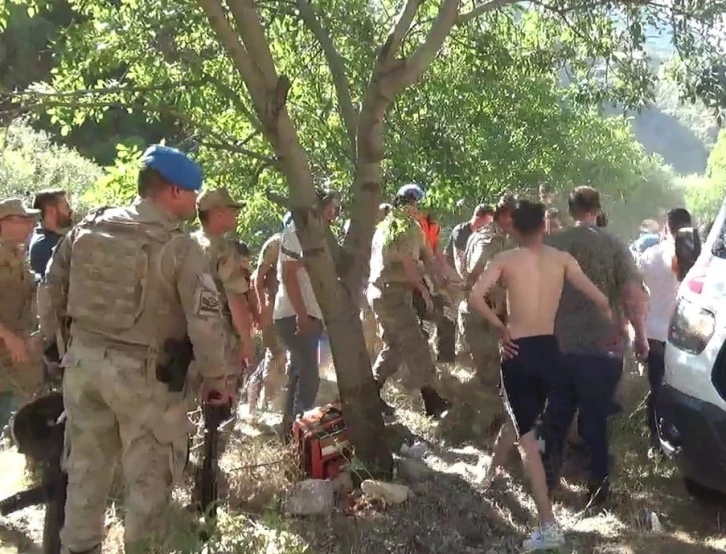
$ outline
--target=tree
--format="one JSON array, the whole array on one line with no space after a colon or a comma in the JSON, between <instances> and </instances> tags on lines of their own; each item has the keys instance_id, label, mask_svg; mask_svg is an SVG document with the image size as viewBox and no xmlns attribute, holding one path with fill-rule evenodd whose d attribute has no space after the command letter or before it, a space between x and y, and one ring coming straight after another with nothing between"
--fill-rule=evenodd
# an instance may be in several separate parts
<instances>
[{"instance_id":1,"label":"tree","mask_svg":"<svg viewBox=\"0 0 726 554\"><path fill-rule=\"evenodd\" d=\"M0 198L15 196L24 197L30 203L34 193L44 188L60 188L68 191L70 196L79 199L84 191L102 175L102 169L73 150L55 145L50 139L47 133L35 131L25 121L16 120L0 133Z\"/></svg>"},{"instance_id":2,"label":"tree","mask_svg":"<svg viewBox=\"0 0 726 554\"><path fill-rule=\"evenodd\" d=\"M56 110L54 117L84 118L111 105L172 111L203 158L209 150L227 151L243 158L245 175L257 183L263 173L280 189L283 174L312 282L329 328L340 388L358 456L372 467L387 470L391 460L380 439L382 426L356 308L362 267L368 262L375 210L379 202L385 149L387 115L438 56L450 34L486 51L487 43L473 43L501 18L518 21L532 29L526 46L532 64L569 73L568 102L596 105L609 100L635 108L650 96L653 75L643 51L646 25L669 26L681 50L681 81L687 93L704 86L703 69L717 57L709 26L716 22L723 3L682 2L672 8L651 0L629 2L549 0L520 5L511 0L487 0L481 3L456 0L363 3L326 0L314 5L307 0L256 2L249 0L198 0L202 11L194 11L189 3L171 1L150 6L129 0L118 3L84 2L77 5L88 19L85 41L74 33L69 39L92 45L96 51L82 62L87 66L101 59L110 74L92 90L85 89L84 68L73 71L67 66L78 61L65 58L57 88L36 87L17 98L21 106L33 103ZM338 151L341 165L352 177L352 225L345 242L345 259L337 276L326 248L322 225L315 207L316 158L320 147L334 144L311 142L304 130L314 124L322 134L329 128L340 127ZM318 120L292 118L311 98L292 87L294 71L309 72L316 56L323 56L330 75L311 75L315 99L323 103ZM137 40L153 46L138 55L149 59L141 73L129 59L117 59L116 52ZM129 89L122 80L132 70L136 87ZM237 73L247 92L243 93L231 69ZM366 48L353 48L353 42L366 44ZM220 46L228 58L220 62Z\"/></svg>"},{"instance_id":3,"label":"tree","mask_svg":"<svg viewBox=\"0 0 726 554\"><path fill-rule=\"evenodd\" d=\"M229 0L228 5L237 27L235 32L220 0L199 0L209 21L247 87L268 139L272 144L289 183L295 218L315 292L330 328L334 360L343 362L343 348L359 354L356 371L338 371L341 394L356 426L363 421L372 422L371 431L377 433L381 426L367 357L358 322L354 291L362 285L355 278L368 261L375 212L380 199L381 163L384 156L384 120L391 103L407 88L417 81L436 56L453 27L511 3L504 0L489 0L475 6L470 12L460 13L459 0L443 0L434 14L434 19L420 44L407 57L401 57L403 45L421 7L421 2L413 0L406 1L380 50L356 120L348 107L350 94L345 81L337 75L340 63L329 48L328 59L335 81L341 112L347 127L357 129L355 140L350 132L357 156L354 180L354 191L356 206L344 248L349 258L337 284L330 256L325 251L325 242L319 218L315 214L312 174L285 106L289 85L288 78L279 76L253 0ZM376 448L364 453L364 459L384 468L385 454ZM572 7L560 3L548 6L566 20L566 13L583 9L583 5ZM636 75L643 69L631 58L622 64ZM641 29L635 23L630 26L630 39L637 43ZM359 440L371 439L372 435L367 432L356 436L356 447L364 446ZM583 19L589 19L592 7L587 5ZM357 392L358 403L352 401Z\"/></svg>"}]
</instances>

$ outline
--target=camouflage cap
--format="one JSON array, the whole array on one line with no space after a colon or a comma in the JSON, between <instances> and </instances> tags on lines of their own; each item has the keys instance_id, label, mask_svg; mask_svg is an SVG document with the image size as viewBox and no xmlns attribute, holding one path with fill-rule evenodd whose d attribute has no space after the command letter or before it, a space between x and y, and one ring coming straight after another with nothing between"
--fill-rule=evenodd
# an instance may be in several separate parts
<instances>
[{"instance_id":1,"label":"camouflage cap","mask_svg":"<svg viewBox=\"0 0 726 554\"><path fill-rule=\"evenodd\" d=\"M245 203L236 201L232 198L226 188L217 189L204 191L197 199L197 209L202 212L221 207L229 207L237 209L241 209L245 207Z\"/></svg>"},{"instance_id":2,"label":"camouflage cap","mask_svg":"<svg viewBox=\"0 0 726 554\"><path fill-rule=\"evenodd\" d=\"M20 198L11 198L0 201L0 220L13 216L33 218L40 213L40 210L34 209L29 209L24 206Z\"/></svg>"}]
</instances>

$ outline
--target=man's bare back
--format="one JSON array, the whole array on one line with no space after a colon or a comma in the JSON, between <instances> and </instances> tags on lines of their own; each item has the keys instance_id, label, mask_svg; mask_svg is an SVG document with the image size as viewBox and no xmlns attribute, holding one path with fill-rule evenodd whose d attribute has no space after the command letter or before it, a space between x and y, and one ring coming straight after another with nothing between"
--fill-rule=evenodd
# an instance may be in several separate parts
<instances>
[{"instance_id":1,"label":"man's bare back","mask_svg":"<svg viewBox=\"0 0 726 554\"><path fill-rule=\"evenodd\" d=\"M591 299L604 312L609 313L608 299L584 274L576 261L570 254L542 244L539 240L532 244L499 254L493 258L479 279L472 291L471 299L482 314L503 332L504 325L484 302L486 294L493 284L499 281L507 291L508 321L506 328L508 340L531 336L552 335L554 331L554 323L565 279Z\"/></svg>"},{"instance_id":2,"label":"man's bare back","mask_svg":"<svg viewBox=\"0 0 726 554\"><path fill-rule=\"evenodd\" d=\"M554 335L554 323L565 279L591 299L605 314L610 312L607 297L587 278L571 255L544 245L542 241L545 230L545 205L524 200L518 203L512 214L514 234L522 246L514 250L498 254L487 265L471 291L469 305L478 311L500 334L502 349L501 382L504 392L503 398L511 418L505 425L497 442L495 457L500 459L518 439L525 468L530 480L546 538L536 532L525 545L529 552L546 544L554 547L564 543L564 539L554 519L543 466L534 431L535 425L546 404L554 372L558 371L560 355L558 343ZM508 319L506 325L487 304L486 295L498 281L507 290Z\"/></svg>"},{"instance_id":3,"label":"man's bare back","mask_svg":"<svg viewBox=\"0 0 726 554\"><path fill-rule=\"evenodd\" d=\"M560 299L568 265L568 261L561 251L543 245L533 248L521 247L503 254L501 261L501 281L507 292L508 325L512 339L530 336L554 334L554 322Z\"/></svg>"}]
</instances>

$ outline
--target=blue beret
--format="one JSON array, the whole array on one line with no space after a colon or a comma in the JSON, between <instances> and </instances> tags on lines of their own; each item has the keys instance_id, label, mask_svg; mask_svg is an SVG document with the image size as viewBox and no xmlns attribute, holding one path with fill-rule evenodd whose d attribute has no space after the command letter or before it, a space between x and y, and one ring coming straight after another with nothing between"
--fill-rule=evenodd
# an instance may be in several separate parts
<instances>
[{"instance_id":1,"label":"blue beret","mask_svg":"<svg viewBox=\"0 0 726 554\"><path fill-rule=\"evenodd\" d=\"M181 188L192 191L198 191L202 189L203 173L200 165L191 159L185 154L177 149L162 145L156 144L149 147L142 155L142 164L155 170L163 176L168 181Z\"/></svg>"}]
</instances>

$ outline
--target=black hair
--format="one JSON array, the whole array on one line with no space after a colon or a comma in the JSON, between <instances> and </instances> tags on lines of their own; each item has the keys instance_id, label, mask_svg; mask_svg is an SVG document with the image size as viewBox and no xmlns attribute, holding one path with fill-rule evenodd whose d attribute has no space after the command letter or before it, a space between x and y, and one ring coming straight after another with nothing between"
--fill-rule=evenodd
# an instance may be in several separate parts
<instances>
[{"instance_id":1,"label":"black hair","mask_svg":"<svg viewBox=\"0 0 726 554\"><path fill-rule=\"evenodd\" d=\"M540 202L534 202L527 200L520 200L517 204L512 212L513 228L523 235L531 235L537 232L543 228L545 221L546 206Z\"/></svg>"},{"instance_id":2,"label":"black hair","mask_svg":"<svg viewBox=\"0 0 726 554\"><path fill-rule=\"evenodd\" d=\"M692 226L692 219L690 214L685 208L676 208L669 211L666 216L666 222L669 232L674 236L680 229Z\"/></svg>"},{"instance_id":3,"label":"black hair","mask_svg":"<svg viewBox=\"0 0 726 554\"><path fill-rule=\"evenodd\" d=\"M606 212L601 212L597 215L596 222L596 226L602 228L604 228L608 226L609 220Z\"/></svg>"},{"instance_id":4,"label":"black hair","mask_svg":"<svg viewBox=\"0 0 726 554\"><path fill-rule=\"evenodd\" d=\"M688 272L693 266L697 260L701 252L701 240L697 229L690 227L682 227L676 231L674 235L676 266L676 275L678 280L682 281Z\"/></svg>"}]
</instances>

